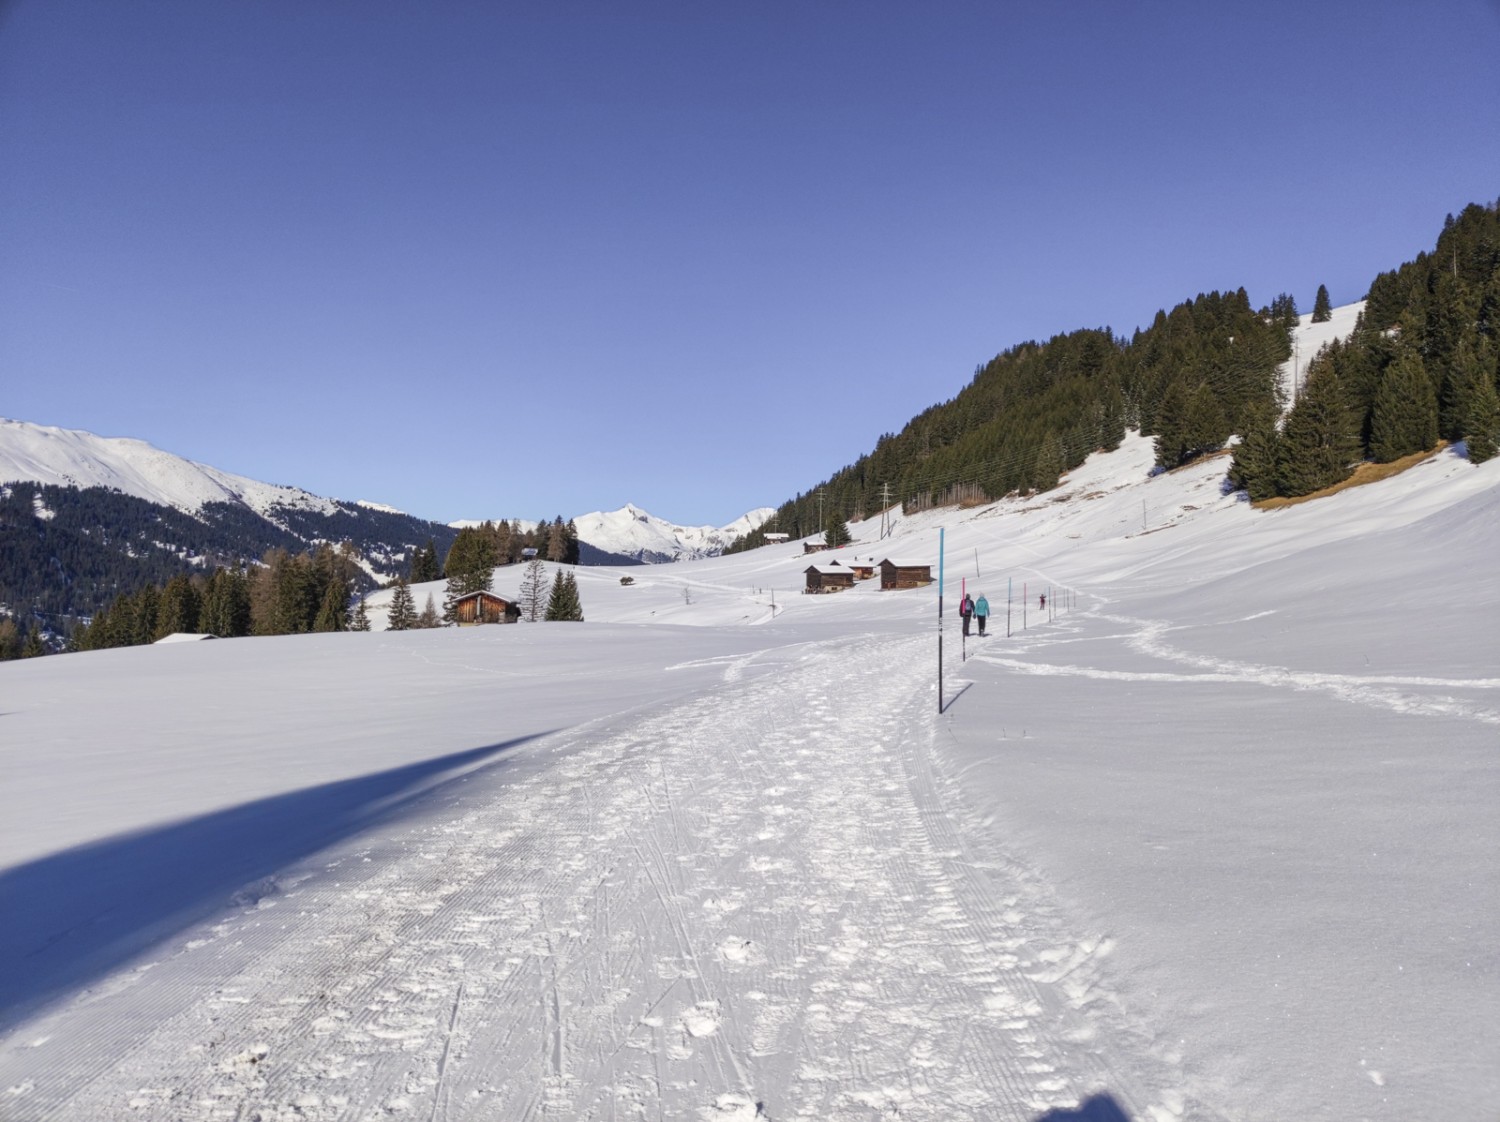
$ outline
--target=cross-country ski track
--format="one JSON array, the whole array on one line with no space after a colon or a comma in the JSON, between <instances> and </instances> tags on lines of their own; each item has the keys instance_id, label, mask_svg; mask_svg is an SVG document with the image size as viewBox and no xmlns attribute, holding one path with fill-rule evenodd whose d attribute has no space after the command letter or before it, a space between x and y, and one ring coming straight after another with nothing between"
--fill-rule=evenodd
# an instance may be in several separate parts
<instances>
[{"instance_id":1,"label":"cross-country ski track","mask_svg":"<svg viewBox=\"0 0 1500 1122\"><path fill-rule=\"evenodd\" d=\"M534 1119L1024 1119L1100 1091L1169 1118L1182 1101L1133 1102L1140 1059L1122 1063L1080 1007L1089 999L1086 961L1101 941L1053 929L1040 887L1023 869L974 860L958 826L964 814L931 751L937 722L929 640L872 635L728 661L718 690L597 731L561 733L532 749L554 756L548 767L512 784L504 770L478 771L374 853L354 844L262 883L227 916L114 982L160 990L133 1004L158 1020L150 1029L75 1007L72 1043L26 1097L37 1118L332 1119L384 1117ZM186 956L213 956L220 981L206 994L173 985Z\"/></svg>"}]
</instances>

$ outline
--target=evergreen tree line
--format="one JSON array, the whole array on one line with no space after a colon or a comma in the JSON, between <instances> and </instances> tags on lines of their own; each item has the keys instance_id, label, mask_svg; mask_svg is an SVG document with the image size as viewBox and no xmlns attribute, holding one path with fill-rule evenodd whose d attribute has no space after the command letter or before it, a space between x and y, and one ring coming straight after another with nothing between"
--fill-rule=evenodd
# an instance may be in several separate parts
<instances>
[{"instance_id":1,"label":"evergreen tree line","mask_svg":"<svg viewBox=\"0 0 1500 1122\"><path fill-rule=\"evenodd\" d=\"M110 605L122 591L134 592L151 583L161 588L176 575L210 574L216 567L243 568L243 561L279 548L293 554L305 552L313 541L349 541L378 568L390 568L411 551L411 542L426 537L431 551L447 551L457 532L448 527L407 516L341 504L331 512L277 506L269 519L240 503L210 502L191 514L102 487L82 488L19 481L0 487L0 613L7 609L17 618L17 634L40 631L46 643L55 648L79 621L92 617ZM373 587L376 583L362 571L355 576L361 588Z\"/></svg>"},{"instance_id":2,"label":"evergreen tree line","mask_svg":"<svg viewBox=\"0 0 1500 1122\"><path fill-rule=\"evenodd\" d=\"M1283 420L1271 412L1257 412L1245 426L1230 472L1231 483L1254 499L1306 495L1346 480L1362 460L1386 463L1435 448L1440 440L1466 441L1469 459L1476 464L1495 456L1500 438L1500 205L1472 205L1446 220L1434 250L1376 278L1352 336L1323 349L1310 363L1304 387Z\"/></svg>"},{"instance_id":3,"label":"evergreen tree line","mask_svg":"<svg viewBox=\"0 0 1500 1122\"><path fill-rule=\"evenodd\" d=\"M349 625L348 605L359 574L356 552L347 544L337 547L325 544L299 555L278 548L267 553L260 567L218 567L210 574L178 574L162 585L148 584L136 592L119 594L111 604L73 632L70 649L93 650L150 643L174 633L212 634L221 637L291 634L345 630Z\"/></svg>"}]
</instances>

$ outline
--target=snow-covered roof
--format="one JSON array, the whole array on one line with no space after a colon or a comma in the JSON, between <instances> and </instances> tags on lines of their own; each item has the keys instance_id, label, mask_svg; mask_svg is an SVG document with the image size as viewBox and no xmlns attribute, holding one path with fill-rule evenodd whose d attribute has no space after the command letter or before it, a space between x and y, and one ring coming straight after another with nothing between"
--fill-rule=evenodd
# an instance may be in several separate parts
<instances>
[{"instance_id":1,"label":"snow-covered roof","mask_svg":"<svg viewBox=\"0 0 1500 1122\"><path fill-rule=\"evenodd\" d=\"M216 638L214 634L202 633L191 633L175 632L155 641L155 645L194 642Z\"/></svg>"}]
</instances>

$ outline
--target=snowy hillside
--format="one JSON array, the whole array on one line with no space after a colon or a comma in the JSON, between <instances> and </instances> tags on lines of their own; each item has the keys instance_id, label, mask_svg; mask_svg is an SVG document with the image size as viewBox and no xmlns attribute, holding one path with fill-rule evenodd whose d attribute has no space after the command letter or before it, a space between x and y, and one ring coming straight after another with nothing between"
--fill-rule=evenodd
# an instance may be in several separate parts
<instances>
[{"instance_id":1,"label":"snowy hillside","mask_svg":"<svg viewBox=\"0 0 1500 1122\"><path fill-rule=\"evenodd\" d=\"M757 508L724 527L701 526L688 527L671 524L627 503L622 509L610 512L594 512L574 518L580 540L601 553L647 563L688 560L717 555L740 536L762 525L774 512L773 508Z\"/></svg>"},{"instance_id":2,"label":"snowy hillside","mask_svg":"<svg viewBox=\"0 0 1500 1122\"><path fill-rule=\"evenodd\" d=\"M937 559L940 526L946 534L945 711L938 715L936 588L799 595L808 561L796 543L668 566L576 570L588 623L249 639L106 651L0 665L5 734L0 746L0 1085L6 1118L362 1118L984 1119L1398 1120L1463 1117L1500 1098L1500 983L1490 965L1500 843L1500 638L1474 623L1500 614L1500 460L1476 468L1449 450L1390 480L1271 513L1222 494L1222 458L1151 477L1151 443L1133 435L1118 452L1092 458L1051 495L900 518L888 540L867 520L842 555ZM962 587L989 597L989 635L963 639L952 610ZM520 570L506 568L494 586L514 592Z\"/></svg>"},{"instance_id":3,"label":"snowy hillside","mask_svg":"<svg viewBox=\"0 0 1500 1122\"><path fill-rule=\"evenodd\" d=\"M0 418L0 482L29 481L82 488L105 487L191 514L209 502L241 503L265 518L279 506L328 514L335 512L336 503L294 487L267 484L179 457L137 439L100 437L90 433Z\"/></svg>"}]
</instances>

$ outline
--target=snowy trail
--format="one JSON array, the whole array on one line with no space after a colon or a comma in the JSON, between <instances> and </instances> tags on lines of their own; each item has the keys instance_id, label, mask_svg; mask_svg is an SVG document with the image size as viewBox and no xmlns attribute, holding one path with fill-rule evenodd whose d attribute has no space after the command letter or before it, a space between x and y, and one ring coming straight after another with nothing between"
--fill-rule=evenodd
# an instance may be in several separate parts
<instances>
[{"instance_id":1,"label":"snowy trail","mask_svg":"<svg viewBox=\"0 0 1500 1122\"><path fill-rule=\"evenodd\" d=\"M476 773L461 813L433 815L282 876L243 897L243 908L123 977L162 990L149 1030L111 1018L107 985L82 1016L56 1016L23 1100L35 1119L631 1119L1027 1119L1107 1090L1130 1112L1169 1119L1181 1109L1170 1092L1143 1103L1135 1064L1106 1049L1089 1016L1085 961L1098 946L1044 927L1024 871L973 858L957 822L952 781L935 772L930 640L871 636L777 652L786 665L748 681L731 661L719 691L572 742L558 733L555 762L514 783Z\"/></svg>"}]
</instances>

